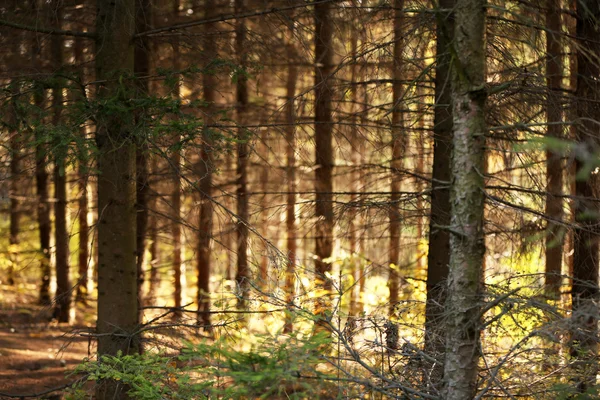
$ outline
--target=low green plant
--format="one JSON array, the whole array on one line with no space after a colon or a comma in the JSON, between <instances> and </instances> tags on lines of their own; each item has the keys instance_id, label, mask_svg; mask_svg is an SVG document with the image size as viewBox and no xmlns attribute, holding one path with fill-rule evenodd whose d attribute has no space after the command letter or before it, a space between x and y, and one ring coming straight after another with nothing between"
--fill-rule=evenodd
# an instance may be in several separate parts
<instances>
[{"instance_id":1,"label":"low green plant","mask_svg":"<svg viewBox=\"0 0 600 400\"><path fill-rule=\"evenodd\" d=\"M115 380L127 386L129 397L142 400L222 398L226 399L267 398L283 398L296 399L321 397L329 377L322 352L332 343L329 335L319 334L303 339L284 337L262 336L250 338L239 338L238 343L232 343L231 339L220 339L214 342L185 343L179 355L170 356L153 353L131 355L103 356L98 360L87 360L74 371L85 374L88 381L100 382L104 380ZM74 400L86 398L83 382L70 390L70 398ZM251 342L249 348L241 345Z\"/></svg>"}]
</instances>

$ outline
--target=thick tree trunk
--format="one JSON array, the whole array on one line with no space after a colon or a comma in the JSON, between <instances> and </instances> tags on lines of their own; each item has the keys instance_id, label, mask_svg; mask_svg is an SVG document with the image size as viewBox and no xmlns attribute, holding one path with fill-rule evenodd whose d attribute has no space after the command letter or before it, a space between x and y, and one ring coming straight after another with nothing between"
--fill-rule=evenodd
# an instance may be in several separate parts
<instances>
[{"instance_id":1,"label":"thick tree trunk","mask_svg":"<svg viewBox=\"0 0 600 400\"><path fill-rule=\"evenodd\" d=\"M294 36L294 17L292 14L289 32L290 39L286 45L288 66L286 88L286 106L285 110L286 124L285 132L287 161L286 170L287 192L286 205L287 254L284 293L286 293L286 303L289 311L285 314L284 333L291 333L293 329L293 307L295 296L295 271L297 247L297 239L295 211L297 186L296 179L296 155L295 112L295 99L296 87L298 76L298 69L295 62L296 56L296 51L293 40Z\"/></svg>"},{"instance_id":2,"label":"thick tree trunk","mask_svg":"<svg viewBox=\"0 0 600 400\"><path fill-rule=\"evenodd\" d=\"M211 133L207 126L203 132L200 159L197 170L199 175L200 205L199 230L197 257L198 289L197 295L198 311L197 321L206 331L211 331L210 312L210 288L209 283L211 267L211 251L210 247L212 234L213 206L211 197L212 191L212 175L214 166ZM203 97L207 105L205 125L209 125L212 121L212 108L215 101L216 81L213 73L204 73L203 78ZM215 32L216 27L214 23L206 23L205 28L204 53L209 64L217 55L217 50L214 38L211 34ZM205 0L204 9L204 15L206 19L212 18L215 11L215 0Z\"/></svg>"},{"instance_id":3,"label":"thick tree trunk","mask_svg":"<svg viewBox=\"0 0 600 400\"><path fill-rule=\"evenodd\" d=\"M140 316L140 321L144 320L142 308L143 300L144 264L148 218L148 197L150 192L148 167L149 147L147 140L147 132L143 130L138 133L136 155L136 251L136 262L138 285L138 297ZM149 96L149 85L148 78L150 71L150 45L147 35L135 40L134 59L134 71L138 98L143 98ZM136 0L135 17L135 32L143 32L151 29L152 13L151 0ZM142 120L146 118L142 109L136 116L138 126L147 126Z\"/></svg>"},{"instance_id":4,"label":"thick tree trunk","mask_svg":"<svg viewBox=\"0 0 600 400\"><path fill-rule=\"evenodd\" d=\"M583 169L588 161L577 158L576 165L578 175L575 187L576 194L575 209L575 221L577 225L574 235L572 306L573 330L571 340L571 355L577 359L575 366L578 391L582 393L595 384L598 371L597 358L598 326L598 310L597 303L599 291L598 287L599 269L599 252L597 229L599 222L597 200L597 176L592 173L585 173ZM600 65L597 60L600 55L600 45L597 41L600 17L600 5L597 1L581 0L577 2L577 37L579 41L577 56L577 78L576 101L577 113L576 138L579 143L595 150L600 142L597 123L600 119L600 84L597 79L600 74Z\"/></svg>"},{"instance_id":5,"label":"thick tree trunk","mask_svg":"<svg viewBox=\"0 0 600 400\"><path fill-rule=\"evenodd\" d=\"M243 76L238 76L236 85L238 129L237 134L237 187L236 191L238 220L236 224L237 240L237 264L236 281L238 293L238 308L242 309L246 307L250 286L250 272L248 262L248 223L249 217L247 187L248 139L243 126L248 105L248 96L247 79ZM236 23L236 40L235 47L241 69L247 66L246 48L246 25L244 19L238 19ZM235 0L235 13L242 13L245 9L245 0Z\"/></svg>"},{"instance_id":6,"label":"thick tree trunk","mask_svg":"<svg viewBox=\"0 0 600 400\"><path fill-rule=\"evenodd\" d=\"M128 112L115 112L113 107L110 112L101 109L96 117L96 138L98 149L98 260L98 315L97 326L99 355L116 355L119 351L125 354L137 353L140 346L136 331L139 323L136 254L136 141L134 137L134 117ZM132 89L130 82L134 63L134 50L132 39L135 29L135 0L97 0L98 11L96 27L97 40L96 53L96 79L101 82L97 92L98 100L122 103L130 102ZM125 398L125 388L116 381L110 381L98 386L96 398L102 400L106 399Z\"/></svg>"},{"instance_id":7,"label":"thick tree trunk","mask_svg":"<svg viewBox=\"0 0 600 400\"><path fill-rule=\"evenodd\" d=\"M547 191L545 215L548 217L545 252L545 281L546 291L549 296L556 299L560 298L560 287L562 278L561 271L562 267L564 230L559 223L563 217L563 201L561 197L563 189L563 167L561 155L549 149L546 153ZM546 68L546 77L548 94L546 106L547 134L549 138L562 138L562 106L561 102L562 92L561 86L562 76L562 49L560 41L561 29L561 21L560 0L548 0L546 14L546 49L547 53Z\"/></svg>"},{"instance_id":8,"label":"thick tree trunk","mask_svg":"<svg viewBox=\"0 0 600 400\"><path fill-rule=\"evenodd\" d=\"M484 147L486 128L484 113L486 94L484 86L485 78L485 16L486 0L457 0L455 9L456 23L453 45L457 55L453 62L452 86L453 122L453 145L451 193L450 256L446 317L446 331L447 335L445 359L444 379L446 383L446 398L456 400L472 400L477 390L478 362L480 353L480 342L482 295L482 276L485 248L483 219L484 203Z\"/></svg>"},{"instance_id":9,"label":"thick tree trunk","mask_svg":"<svg viewBox=\"0 0 600 400\"><path fill-rule=\"evenodd\" d=\"M431 387L431 391L440 391L444 366L443 355L445 350L444 315L446 296L446 288L450 259L450 235L448 227L450 226L450 197L452 134L453 126L451 85L448 81L451 75L451 43L454 32L454 17L451 10L454 8L455 0L441 0L437 20L436 67L435 90L433 160L432 177L427 276L427 291L425 333L425 351L437 360L429 375L425 377L425 384Z\"/></svg>"},{"instance_id":10,"label":"thick tree trunk","mask_svg":"<svg viewBox=\"0 0 600 400\"><path fill-rule=\"evenodd\" d=\"M66 152L59 143L57 152L54 156L54 181L56 202L55 207L55 267L57 288L56 293L56 300L53 315L60 322L69 322L71 303L71 285L69 275L69 237L67 215L67 189ZM60 126L63 103L63 93L62 80L58 79L56 84L52 91L53 122L54 126ZM63 63L63 38L55 35L52 39L52 49L53 67L58 73ZM60 29L62 13L59 5L54 10L53 25Z\"/></svg>"},{"instance_id":11,"label":"thick tree trunk","mask_svg":"<svg viewBox=\"0 0 600 400\"><path fill-rule=\"evenodd\" d=\"M401 197L400 193L402 189L401 176L404 155L408 137L403 130L402 98L403 92L402 77L402 54L404 45L402 32L404 0L394 0L394 41L393 52L394 56L393 69L393 94L392 99L393 103L391 132L392 136L391 143L392 157L390 165L391 172L390 203L388 214L389 220L390 241L389 246L389 279L388 283L389 293L389 317L396 316L395 308L399 299L400 277L399 271L400 257L400 247L402 220L400 204Z\"/></svg>"},{"instance_id":12,"label":"thick tree trunk","mask_svg":"<svg viewBox=\"0 0 600 400\"><path fill-rule=\"evenodd\" d=\"M316 240L315 251L315 263L316 285L326 292L332 291L332 283L328 275L331 271L331 262L327 260L331 257L333 248L333 234L334 218L332 198L333 185L332 180L332 175L334 163L332 141L333 122L332 117L332 87L331 83L333 70L333 31L334 25L331 19L331 2L314 3L315 35L314 39L315 51L315 114L314 118L315 142L315 214L316 218L315 231ZM325 293L319 300L316 311L318 315L323 315L329 307L330 299L330 294Z\"/></svg>"}]
</instances>

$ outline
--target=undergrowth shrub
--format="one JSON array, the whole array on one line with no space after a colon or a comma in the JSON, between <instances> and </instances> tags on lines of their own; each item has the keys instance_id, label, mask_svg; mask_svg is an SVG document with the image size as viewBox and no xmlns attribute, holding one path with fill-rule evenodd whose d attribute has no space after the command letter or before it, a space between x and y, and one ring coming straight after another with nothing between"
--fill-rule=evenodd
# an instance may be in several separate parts
<instances>
[{"instance_id":1,"label":"undergrowth shrub","mask_svg":"<svg viewBox=\"0 0 600 400\"><path fill-rule=\"evenodd\" d=\"M88 380L98 384L103 380L113 380L125 385L131 398L144 400L225 398L230 399L261 398L303 399L308 398L333 398L328 381L333 378L326 365L323 352L331 343L331 338L323 333L302 339L286 337L257 336L249 350L240 349L229 341L222 339L212 342L191 343L185 342L179 354L173 355L150 353L130 355L103 356L98 360L87 360L76 369L75 373L84 373ZM69 398L75 400L89 398L82 382L71 389Z\"/></svg>"}]
</instances>

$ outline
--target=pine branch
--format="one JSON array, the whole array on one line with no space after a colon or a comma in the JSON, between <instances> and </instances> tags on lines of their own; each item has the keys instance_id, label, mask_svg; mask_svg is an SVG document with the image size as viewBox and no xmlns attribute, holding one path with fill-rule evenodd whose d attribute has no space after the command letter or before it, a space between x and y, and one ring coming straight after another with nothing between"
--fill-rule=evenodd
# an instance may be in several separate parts
<instances>
[{"instance_id":1,"label":"pine branch","mask_svg":"<svg viewBox=\"0 0 600 400\"><path fill-rule=\"evenodd\" d=\"M0 26L5 26L10 27L16 29L24 30L32 32L43 33L54 35L64 36L81 37L93 39L96 37L95 33L87 32L81 32L69 30L62 30L58 29L46 28L35 26L31 26L0 19Z\"/></svg>"}]
</instances>

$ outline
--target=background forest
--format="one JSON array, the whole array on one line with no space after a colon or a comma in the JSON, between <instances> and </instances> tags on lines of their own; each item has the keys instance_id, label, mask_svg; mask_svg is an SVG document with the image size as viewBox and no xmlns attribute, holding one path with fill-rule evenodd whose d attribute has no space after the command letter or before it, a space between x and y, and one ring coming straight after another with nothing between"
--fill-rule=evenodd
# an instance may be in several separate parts
<instances>
[{"instance_id":1,"label":"background forest","mask_svg":"<svg viewBox=\"0 0 600 400\"><path fill-rule=\"evenodd\" d=\"M0 350L7 383L0 385L0 397L179 399L238 398L558 399L598 399L598 172L600 165L600 4L596 1L398 0L2 0L0 10L0 105ZM74 372L57 388L18 382L34 375L14 367L10 356L59 331L64 346L87 345Z\"/></svg>"}]
</instances>

